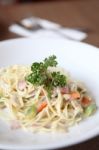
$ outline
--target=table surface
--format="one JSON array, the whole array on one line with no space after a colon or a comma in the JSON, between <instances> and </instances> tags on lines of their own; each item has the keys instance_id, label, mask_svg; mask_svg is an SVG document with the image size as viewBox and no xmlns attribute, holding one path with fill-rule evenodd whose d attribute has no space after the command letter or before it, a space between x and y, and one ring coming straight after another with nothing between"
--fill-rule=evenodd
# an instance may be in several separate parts
<instances>
[{"instance_id":1,"label":"table surface","mask_svg":"<svg viewBox=\"0 0 99 150\"><path fill-rule=\"evenodd\" d=\"M23 18L28 17L32 16L31 15L47 19L54 21L68 27L79 27L84 28L89 30L88 33L88 38L85 40L83 41L92 44L99 47L99 20L98 16L99 12L99 0L58 0L54 1L44 2L39 2L31 4L12 5L8 6L0 6L0 40L2 40L20 37L15 34L9 32L7 27L15 21L18 21Z\"/></svg>"},{"instance_id":2,"label":"table surface","mask_svg":"<svg viewBox=\"0 0 99 150\"><path fill-rule=\"evenodd\" d=\"M98 47L99 47L99 20L98 16L99 12L99 0L59 0L61 1L41 2L29 4L14 5L6 6L0 6L0 40L10 39L14 38L18 38L21 37L17 35L8 31L8 26L15 22L20 20L23 18L33 16L39 17L53 21L59 23L64 26L69 27L78 27L86 29L88 29L88 38L82 42L90 43ZM94 150L98 150L99 146L99 136L95 138L83 143L73 146L67 148L59 149L62 150L88 150L86 149Z\"/></svg>"}]
</instances>

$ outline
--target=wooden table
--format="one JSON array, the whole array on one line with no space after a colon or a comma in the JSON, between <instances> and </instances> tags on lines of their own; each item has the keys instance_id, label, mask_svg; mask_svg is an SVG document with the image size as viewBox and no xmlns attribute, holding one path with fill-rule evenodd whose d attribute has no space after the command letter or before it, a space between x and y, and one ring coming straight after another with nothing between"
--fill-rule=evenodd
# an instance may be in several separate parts
<instances>
[{"instance_id":1,"label":"wooden table","mask_svg":"<svg viewBox=\"0 0 99 150\"><path fill-rule=\"evenodd\" d=\"M8 26L17 21L21 20L22 18L29 17L32 15L35 16L51 20L61 24L64 26L69 27L79 27L86 28L89 30L88 35L88 37L84 42L92 44L99 47L99 1L97 0L61 0L57 2L56 1L52 2L42 2L31 4L12 5L10 6L0 6L0 40L2 40L14 38L19 38L19 36L8 31ZM99 148L99 136L95 138L86 142L79 144L75 146L72 146L68 148L60 149L63 150L88 150L86 149L93 150L98 150Z\"/></svg>"},{"instance_id":2,"label":"wooden table","mask_svg":"<svg viewBox=\"0 0 99 150\"><path fill-rule=\"evenodd\" d=\"M19 37L19 36L9 32L7 27L15 21L18 21L23 18L28 17L32 15L43 18L51 20L61 24L68 27L77 27L88 28L89 32L88 33L88 38L85 40L83 41L92 44L96 46L99 46L99 15L98 17L99 11L99 0L59 0L61 1L41 2L40 2L32 4L26 4L7 6L0 6L0 40L2 40Z\"/></svg>"}]
</instances>

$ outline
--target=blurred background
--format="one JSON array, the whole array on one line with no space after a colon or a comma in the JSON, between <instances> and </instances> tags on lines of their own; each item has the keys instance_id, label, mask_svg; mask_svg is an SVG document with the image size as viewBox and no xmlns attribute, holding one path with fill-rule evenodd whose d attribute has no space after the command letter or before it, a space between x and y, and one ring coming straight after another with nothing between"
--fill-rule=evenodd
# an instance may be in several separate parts
<instances>
[{"instance_id":1,"label":"blurred background","mask_svg":"<svg viewBox=\"0 0 99 150\"><path fill-rule=\"evenodd\" d=\"M51 29L57 30L57 34L58 38L59 36L73 40L85 42L99 47L99 15L98 17L99 11L99 0L0 0L0 38L1 42L3 40L15 38L25 37L34 35L36 32L35 36L39 37L39 34L38 36L36 31L34 34L33 30L40 31L39 33L45 35L52 36L56 37L56 32L55 30L52 34ZM43 20L41 20L33 19L33 17L38 18ZM23 23L24 18L25 20L25 24ZM50 28L49 32L48 33L48 28ZM52 25L54 22L54 26ZM31 31L30 33L30 29L31 27ZM45 33L45 29L47 29L46 31ZM39 22L38 24L36 23Z\"/></svg>"},{"instance_id":2,"label":"blurred background","mask_svg":"<svg viewBox=\"0 0 99 150\"><path fill-rule=\"evenodd\" d=\"M34 2L47 1L53 1L51 0L0 0L0 4L2 5L9 4L22 3L22 2L26 3L30 2Z\"/></svg>"},{"instance_id":3,"label":"blurred background","mask_svg":"<svg viewBox=\"0 0 99 150\"><path fill-rule=\"evenodd\" d=\"M12 4L24 2L26 3L30 2L34 2L45 1L43 0L0 0L0 4L3 5L8 4ZM46 1L48 0L44 0ZM50 0L50 1L51 1L52 0Z\"/></svg>"},{"instance_id":4,"label":"blurred background","mask_svg":"<svg viewBox=\"0 0 99 150\"><path fill-rule=\"evenodd\" d=\"M0 4L2 5L9 4L13 4L23 2L27 2L40 1L38 0L0 0Z\"/></svg>"}]
</instances>

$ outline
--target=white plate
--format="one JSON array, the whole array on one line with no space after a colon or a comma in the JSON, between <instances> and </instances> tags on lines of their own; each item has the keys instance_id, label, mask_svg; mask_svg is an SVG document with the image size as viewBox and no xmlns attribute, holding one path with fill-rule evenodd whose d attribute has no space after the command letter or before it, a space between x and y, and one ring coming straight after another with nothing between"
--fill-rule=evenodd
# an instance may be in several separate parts
<instances>
[{"instance_id":1,"label":"white plate","mask_svg":"<svg viewBox=\"0 0 99 150\"><path fill-rule=\"evenodd\" d=\"M78 42L74 42L65 40L55 39L57 40L45 39L18 39L16 40L11 40L3 42L0 43L0 67L3 67L14 64L30 64L34 61L39 61L46 57L50 55L55 54L58 58L59 65L65 68L76 78L84 82L90 90L92 93L96 101L98 108L99 106L99 49L92 46ZM2 121L0 121L0 148L12 149L13 150L17 149L17 150L21 149L25 150L34 149L32 150L39 149L46 149L57 148L65 146L67 146L81 142L93 137L99 134L99 110L97 110L96 114L86 120L81 122L80 124L76 125L70 129L68 133L60 134L59 133L55 134L35 134L24 132L20 130L12 130Z\"/></svg>"}]
</instances>

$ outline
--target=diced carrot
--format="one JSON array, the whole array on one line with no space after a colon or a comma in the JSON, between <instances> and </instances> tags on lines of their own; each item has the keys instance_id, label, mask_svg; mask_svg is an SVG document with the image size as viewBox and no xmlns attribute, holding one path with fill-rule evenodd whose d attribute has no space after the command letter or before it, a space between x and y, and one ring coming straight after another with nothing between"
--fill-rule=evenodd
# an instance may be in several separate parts
<instances>
[{"instance_id":1,"label":"diced carrot","mask_svg":"<svg viewBox=\"0 0 99 150\"><path fill-rule=\"evenodd\" d=\"M73 92L70 94L72 99L76 99L80 98L80 93L76 91L74 92Z\"/></svg>"},{"instance_id":2,"label":"diced carrot","mask_svg":"<svg viewBox=\"0 0 99 150\"><path fill-rule=\"evenodd\" d=\"M83 97L81 101L82 106L88 107L86 106L90 105L91 101L88 97L87 97Z\"/></svg>"},{"instance_id":3,"label":"diced carrot","mask_svg":"<svg viewBox=\"0 0 99 150\"><path fill-rule=\"evenodd\" d=\"M45 100L44 103L43 101L39 107L38 106L37 112L41 112L47 105L47 102Z\"/></svg>"}]
</instances>

